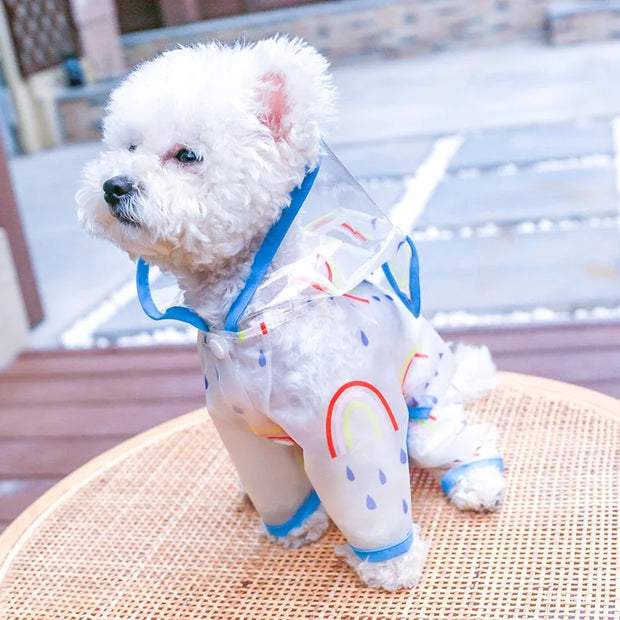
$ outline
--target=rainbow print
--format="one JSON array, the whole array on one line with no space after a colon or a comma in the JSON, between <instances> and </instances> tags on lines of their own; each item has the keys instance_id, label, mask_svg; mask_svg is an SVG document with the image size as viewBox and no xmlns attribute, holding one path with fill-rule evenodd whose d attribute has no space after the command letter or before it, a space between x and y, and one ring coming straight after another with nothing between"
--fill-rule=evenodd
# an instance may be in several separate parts
<instances>
[{"instance_id":1,"label":"rainbow print","mask_svg":"<svg viewBox=\"0 0 620 620\"><path fill-rule=\"evenodd\" d=\"M272 427L265 429L254 428L250 427L249 430L254 434L284 445L297 445L295 441L280 427L274 424Z\"/></svg>"},{"instance_id":2,"label":"rainbow print","mask_svg":"<svg viewBox=\"0 0 620 620\"><path fill-rule=\"evenodd\" d=\"M410 370L411 372L412 367L417 359L427 359L429 358L428 354L420 352L417 347L410 352L407 358L407 361L401 373L400 377L400 381L403 392L404 395L405 391L405 386Z\"/></svg>"},{"instance_id":3,"label":"rainbow print","mask_svg":"<svg viewBox=\"0 0 620 620\"><path fill-rule=\"evenodd\" d=\"M332 459L343 455L354 447L351 432L351 421L353 414L362 414L370 421L375 437L380 438L391 428L395 431L400 430L397 421L387 401L381 392L373 385L364 381L352 381L345 384L338 389L329 403L326 421L326 436L328 449Z\"/></svg>"}]
</instances>

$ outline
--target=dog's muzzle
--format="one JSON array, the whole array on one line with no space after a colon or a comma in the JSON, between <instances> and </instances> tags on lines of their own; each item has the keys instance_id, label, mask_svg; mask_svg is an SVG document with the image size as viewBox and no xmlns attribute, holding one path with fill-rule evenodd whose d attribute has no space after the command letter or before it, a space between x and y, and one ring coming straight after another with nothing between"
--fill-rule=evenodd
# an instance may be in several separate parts
<instances>
[{"instance_id":1,"label":"dog's muzzle","mask_svg":"<svg viewBox=\"0 0 620 620\"><path fill-rule=\"evenodd\" d=\"M131 204L131 200L137 191L134 180L123 175L110 178L103 183L104 199L108 205L111 212L120 222L135 225L137 223L132 213Z\"/></svg>"}]
</instances>

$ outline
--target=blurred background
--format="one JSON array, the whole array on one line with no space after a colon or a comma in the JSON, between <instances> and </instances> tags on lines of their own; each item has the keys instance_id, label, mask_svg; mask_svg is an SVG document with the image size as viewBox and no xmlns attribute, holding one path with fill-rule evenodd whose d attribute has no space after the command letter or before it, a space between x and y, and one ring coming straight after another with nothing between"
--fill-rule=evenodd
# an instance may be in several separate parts
<instances>
[{"instance_id":1,"label":"blurred background","mask_svg":"<svg viewBox=\"0 0 620 620\"><path fill-rule=\"evenodd\" d=\"M0 15L0 126L3 143L1 204L3 305L1 342L4 364L24 348L84 347L190 341L195 337L181 326L152 324L137 307L133 284L134 266L119 250L87 237L77 226L73 199L83 164L97 153L102 109L110 91L135 64L167 48L199 41L249 41L282 32L305 38L330 58L340 94L340 120L330 138L330 145L381 207L402 227L414 233L422 260L423 311L439 328L620 320L618 156L620 92L620 2L577 0L570 2L530 0L335 0L327 3L296 0L3 0Z\"/></svg>"}]
</instances>

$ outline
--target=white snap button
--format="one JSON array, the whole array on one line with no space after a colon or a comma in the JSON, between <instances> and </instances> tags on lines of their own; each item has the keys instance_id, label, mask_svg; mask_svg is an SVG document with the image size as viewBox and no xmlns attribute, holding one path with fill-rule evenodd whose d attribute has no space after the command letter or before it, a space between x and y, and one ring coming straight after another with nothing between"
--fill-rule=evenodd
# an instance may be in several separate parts
<instances>
[{"instance_id":1,"label":"white snap button","mask_svg":"<svg viewBox=\"0 0 620 620\"><path fill-rule=\"evenodd\" d=\"M209 347L214 356L218 359L224 359L228 351L228 347L226 342L213 338L209 339Z\"/></svg>"}]
</instances>

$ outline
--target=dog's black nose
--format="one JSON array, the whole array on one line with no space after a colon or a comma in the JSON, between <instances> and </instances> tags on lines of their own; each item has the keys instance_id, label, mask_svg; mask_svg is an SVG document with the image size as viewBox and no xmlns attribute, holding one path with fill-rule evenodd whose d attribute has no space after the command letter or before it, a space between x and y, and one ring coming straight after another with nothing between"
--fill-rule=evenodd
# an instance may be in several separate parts
<instances>
[{"instance_id":1,"label":"dog's black nose","mask_svg":"<svg viewBox=\"0 0 620 620\"><path fill-rule=\"evenodd\" d=\"M135 187L133 179L123 175L110 178L103 183L104 198L109 204L116 205L125 196L129 195L135 191Z\"/></svg>"}]
</instances>

